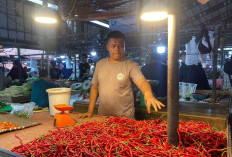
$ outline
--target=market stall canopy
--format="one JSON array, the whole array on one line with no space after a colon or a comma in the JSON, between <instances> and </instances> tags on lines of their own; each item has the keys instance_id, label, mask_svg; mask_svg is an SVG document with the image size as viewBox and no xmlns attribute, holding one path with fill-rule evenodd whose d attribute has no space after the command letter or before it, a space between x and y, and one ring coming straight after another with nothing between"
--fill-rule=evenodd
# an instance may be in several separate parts
<instances>
[{"instance_id":1,"label":"market stall canopy","mask_svg":"<svg viewBox=\"0 0 232 157\"><path fill-rule=\"evenodd\" d=\"M134 47L139 44L134 39L138 39L139 35L141 32L146 36L150 36L152 31L160 30L158 33L163 34L167 33L166 21L154 24L144 24L144 30L143 27L143 23L139 19L139 15L141 8L142 0L61 0L51 0L50 2L58 6L58 10L59 14L63 20L68 21L86 21L99 20L109 24L110 31L116 29L121 31L124 33L130 33L126 35L131 38L127 43L127 47ZM219 24L227 27L225 32L231 32L232 26L231 21L232 23L232 4L231 0L182 0L180 6L180 21L181 25L180 36L181 36L180 41L181 45L183 45L189 41L189 37L199 34L203 25L204 25L209 29L211 28L215 30L215 26ZM225 36L226 41L226 46L232 46L232 37L231 33L227 33Z\"/></svg>"},{"instance_id":2,"label":"market stall canopy","mask_svg":"<svg viewBox=\"0 0 232 157\"><path fill-rule=\"evenodd\" d=\"M58 0L54 0L54 3L58 6L60 15L63 19L74 20L88 21L95 20L106 20L120 18L128 16L139 13L141 1L139 0L61 0L63 1ZM203 24L208 25L206 24L217 23L223 21L231 20L232 12L230 11L232 8L232 4L230 0L227 1L223 0L188 0L186 1L181 1L181 25L184 26L192 27L193 25L197 26L201 26Z\"/></svg>"}]
</instances>

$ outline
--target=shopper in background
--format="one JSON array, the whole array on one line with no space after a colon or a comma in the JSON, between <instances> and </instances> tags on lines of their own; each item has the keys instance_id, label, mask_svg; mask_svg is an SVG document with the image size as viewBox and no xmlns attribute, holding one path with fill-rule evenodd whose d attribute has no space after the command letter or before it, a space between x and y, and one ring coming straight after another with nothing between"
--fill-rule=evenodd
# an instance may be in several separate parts
<instances>
[{"instance_id":1,"label":"shopper in background","mask_svg":"<svg viewBox=\"0 0 232 157\"><path fill-rule=\"evenodd\" d=\"M196 65L186 65L185 62L185 58L186 54L184 51L180 56L181 61L181 65L179 71L179 82L184 82L197 84L197 89L202 90L209 90L210 88L206 75L201 63L199 63Z\"/></svg>"},{"instance_id":2,"label":"shopper in background","mask_svg":"<svg viewBox=\"0 0 232 157\"><path fill-rule=\"evenodd\" d=\"M151 80L158 80L159 82L160 83L156 86L152 87L152 91L154 92L157 97L166 97L167 95L167 66L166 64L162 62L161 57L160 55L156 53L151 55L151 62L142 67L142 72L146 79Z\"/></svg>"},{"instance_id":3,"label":"shopper in background","mask_svg":"<svg viewBox=\"0 0 232 157\"><path fill-rule=\"evenodd\" d=\"M92 85L90 93L90 100L88 112L80 115L82 117L91 117L93 113L94 107L99 95L99 101L98 114L108 116L125 117L130 118L134 118L134 99L132 89L132 83L133 81L136 85L144 95L147 109L149 114L150 112L151 104L156 111L165 105L160 102L153 96L151 88L149 84L144 77L137 63L134 62L124 56L125 48L125 36L121 32L117 31L113 31L108 34L106 47L109 52L109 58L105 58L101 60L97 63L92 82Z\"/></svg>"},{"instance_id":4,"label":"shopper in background","mask_svg":"<svg viewBox=\"0 0 232 157\"><path fill-rule=\"evenodd\" d=\"M184 82L184 75L186 78L184 71L186 71L186 66L185 62L186 56L186 52L182 52L179 57L180 61L179 72L179 82Z\"/></svg>"},{"instance_id":5,"label":"shopper in background","mask_svg":"<svg viewBox=\"0 0 232 157\"><path fill-rule=\"evenodd\" d=\"M34 83L33 81L32 87L31 98L31 102L35 102L35 104L41 107L48 107L49 105L48 96L48 92L47 94L46 89L52 88L56 88L58 86L56 85L55 84L51 82L46 80L48 75L48 74L47 70L43 69L42 68L39 72L39 75L40 79L35 81Z\"/></svg>"},{"instance_id":6,"label":"shopper in background","mask_svg":"<svg viewBox=\"0 0 232 157\"><path fill-rule=\"evenodd\" d=\"M231 90L232 88L232 55L230 59L230 60L225 63L223 69L223 71L227 74L225 75L224 76L224 82L223 87L224 89L228 89Z\"/></svg>"},{"instance_id":7,"label":"shopper in background","mask_svg":"<svg viewBox=\"0 0 232 157\"><path fill-rule=\"evenodd\" d=\"M50 78L53 79L59 79L61 76L61 70L56 67L56 62L55 61L51 61L50 75Z\"/></svg>"},{"instance_id":8,"label":"shopper in background","mask_svg":"<svg viewBox=\"0 0 232 157\"><path fill-rule=\"evenodd\" d=\"M68 79L71 75L73 73L72 68L71 60L70 57L66 57L64 67L65 68L61 69L61 73L64 79Z\"/></svg>"},{"instance_id":9,"label":"shopper in background","mask_svg":"<svg viewBox=\"0 0 232 157\"><path fill-rule=\"evenodd\" d=\"M88 76L90 70L90 66L88 62L87 64L87 56L88 55L84 54L82 56L82 61L79 65L79 68L80 72L79 77L80 81L84 81L85 77Z\"/></svg>"},{"instance_id":10,"label":"shopper in background","mask_svg":"<svg viewBox=\"0 0 232 157\"><path fill-rule=\"evenodd\" d=\"M25 81L27 78L27 74L23 68L19 60L15 60L14 62L13 60L13 66L9 73L8 72L7 77L11 77L12 80L19 79L21 83L22 82L26 82Z\"/></svg>"}]
</instances>

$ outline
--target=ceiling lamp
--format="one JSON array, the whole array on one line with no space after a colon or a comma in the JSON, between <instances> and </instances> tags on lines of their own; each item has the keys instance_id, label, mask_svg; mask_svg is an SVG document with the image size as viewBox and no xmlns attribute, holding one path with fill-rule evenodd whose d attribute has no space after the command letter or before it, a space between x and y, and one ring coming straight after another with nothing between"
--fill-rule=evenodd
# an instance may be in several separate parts
<instances>
[{"instance_id":1,"label":"ceiling lamp","mask_svg":"<svg viewBox=\"0 0 232 157\"><path fill-rule=\"evenodd\" d=\"M160 21L166 19L168 17L167 8L167 0L143 0L142 3L141 16L140 16L142 20L147 21Z\"/></svg>"},{"instance_id":2,"label":"ceiling lamp","mask_svg":"<svg viewBox=\"0 0 232 157\"><path fill-rule=\"evenodd\" d=\"M165 53L166 48L163 46L158 46L157 48L157 52L161 54Z\"/></svg>"},{"instance_id":3,"label":"ceiling lamp","mask_svg":"<svg viewBox=\"0 0 232 157\"><path fill-rule=\"evenodd\" d=\"M47 4L47 0L45 0L43 1L43 5L42 7L35 15L34 19L36 22L48 24L52 24L57 23L57 19L55 14L53 10L47 7L48 6Z\"/></svg>"}]
</instances>

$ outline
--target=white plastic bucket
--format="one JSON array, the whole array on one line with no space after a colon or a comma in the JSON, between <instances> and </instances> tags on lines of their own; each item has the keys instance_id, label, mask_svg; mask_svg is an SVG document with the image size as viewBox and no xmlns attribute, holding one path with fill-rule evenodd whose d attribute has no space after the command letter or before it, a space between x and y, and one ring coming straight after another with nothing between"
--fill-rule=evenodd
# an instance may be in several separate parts
<instances>
[{"instance_id":1,"label":"white plastic bucket","mask_svg":"<svg viewBox=\"0 0 232 157\"><path fill-rule=\"evenodd\" d=\"M54 105L63 104L70 105L70 98L71 88L49 88L51 89L47 89L46 92L48 93L49 103L49 107L50 115L54 115L53 116L57 113L60 113L60 111L56 110L54 107Z\"/></svg>"}]
</instances>

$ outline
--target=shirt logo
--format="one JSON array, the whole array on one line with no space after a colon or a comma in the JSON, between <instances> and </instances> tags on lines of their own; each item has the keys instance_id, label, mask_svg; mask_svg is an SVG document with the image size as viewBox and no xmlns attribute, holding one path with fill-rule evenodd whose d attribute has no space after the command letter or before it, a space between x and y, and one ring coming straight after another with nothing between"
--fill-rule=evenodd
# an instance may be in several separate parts
<instances>
[{"instance_id":1,"label":"shirt logo","mask_svg":"<svg viewBox=\"0 0 232 157\"><path fill-rule=\"evenodd\" d=\"M119 73L118 75L117 73L117 78L118 80L122 80L124 77L125 76L121 73Z\"/></svg>"}]
</instances>

